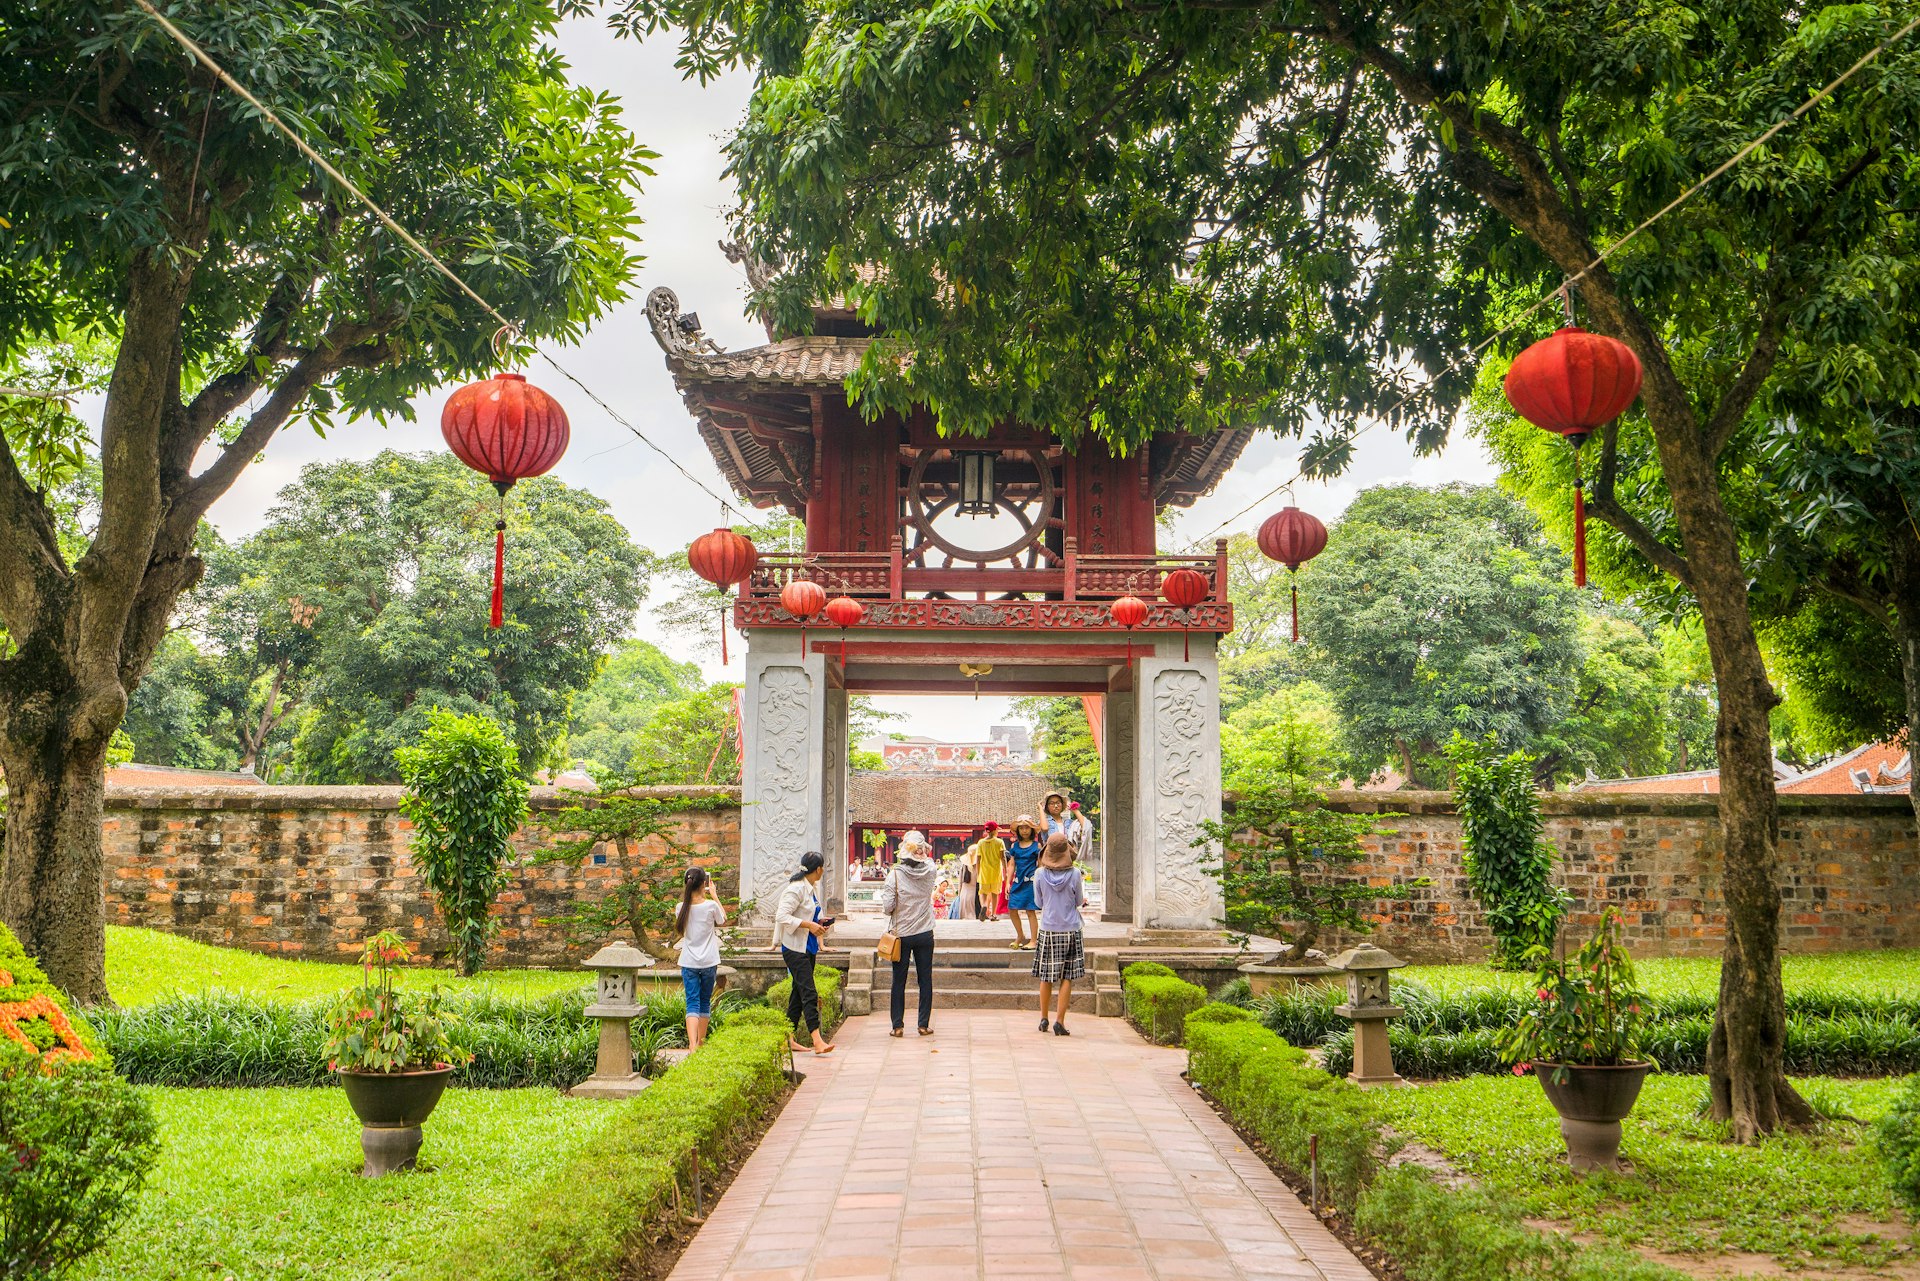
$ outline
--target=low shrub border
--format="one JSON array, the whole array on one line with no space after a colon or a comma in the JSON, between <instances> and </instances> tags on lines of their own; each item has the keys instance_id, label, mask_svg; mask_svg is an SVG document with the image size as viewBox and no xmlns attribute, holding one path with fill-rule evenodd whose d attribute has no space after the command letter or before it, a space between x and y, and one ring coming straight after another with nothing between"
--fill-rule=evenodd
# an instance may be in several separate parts
<instances>
[{"instance_id":1,"label":"low shrub border","mask_svg":"<svg viewBox=\"0 0 1920 1281\"><path fill-rule=\"evenodd\" d=\"M676 1210L691 1198L691 1164L696 1152L707 1174L723 1169L759 1132L786 1090L786 1020L773 1011L753 1009L738 1013L699 1050L624 1107L624 1112L591 1140L568 1167L522 1193L517 1203L477 1224L407 1276L407 1281L599 1281L622 1274L626 1265L670 1231Z\"/></svg>"},{"instance_id":2,"label":"low shrub border","mask_svg":"<svg viewBox=\"0 0 1920 1281\"><path fill-rule=\"evenodd\" d=\"M1186 1017L1207 1003L1207 995L1204 989L1173 976L1139 972L1141 967L1130 967L1123 977L1126 1007L1129 1019L1150 1039L1161 1044L1180 1045Z\"/></svg>"},{"instance_id":3,"label":"low shrub border","mask_svg":"<svg viewBox=\"0 0 1920 1281\"><path fill-rule=\"evenodd\" d=\"M167 998L144 1006L96 1009L90 1013L121 1074L137 1084L201 1087L328 1086L336 1084L327 1069L323 1001L282 1002L230 993L211 992ZM456 1071L452 1084L472 1088L570 1087L593 1073L598 1025L583 1013L588 999L585 990L542 997L513 997L483 992L449 997L447 1007L458 1019L450 1039L473 1053L474 1059ZM656 993L645 998L633 1029L636 1058L645 1067L659 1050L684 1044L685 999L677 993ZM751 997L727 992L716 1003L715 1029L722 1027L733 1012L754 1005Z\"/></svg>"},{"instance_id":4,"label":"low shrub border","mask_svg":"<svg viewBox=\"0 0 1920 1281\"><path fill-rule=\"evenodd\" d=\"M820 1011L823 1034L830 1036L844 1019L841 995L845 975L838 970L822 966L816 969L815 981L820 1003ZM785 1016L793 982L787 978L779 981L769 989L764 999L767 1007Z\"/></svg>"},{"instance_id":5,"label":"low shrub border","mask_svg":"<svg viewBox=\"0 0 1920 1281\"><path fill-rule=\"evenodd\" d=\"M1920 1001L1902 997L1855 996L1828 992L1788 993L1786 1064L1789 1073L1811 1075L1890 1075L1920 1070ZM1389 1030L1396 1069L1408 1078L1433 1079L1508 1072L1498 1053L1499 1038L1535 1003L1532 994L1487 987L1442 994L1413 981L1395 985L1395 999L1406 1011ZM1345 993L1331 989L1300 988L1250 1002L1261 1023L1298 1047L1324 1049L1326 1069L1340 1075L1351 1065L1351 1031L1345 1019L1333 1012ZM1665 1072L1703 1072L1714 1004L1710 997L1670 996L1649 998L1646 1049Z\"/></svg>"},{"instance_id":6,"label":"low shrub border","mask_svg":"<svg viewBox=\"0 0 1920 1281\"><path fill-rule=\"evenodd\" d=\"M1618 1249L1588 1247L1527 1227L1514 1211L1477 1190L1446 1187L1420 1166L1387 1164L1392 1145L1375 1098L1351 1083L1308 1065L1305 1053L1264 1026L1219 1012L1226 1007L1211 1005L1196 1009L1184 1022L1190 1080L1207 1094L1236 1126L1259 1142L1296 1184L1305 1182L1311 1137L1317 1136L1321 1185L1341 1227L1384 1252L1408 1281L1471 1281L1491 1277L1546 1281L1683 1281L1682 1274Z\"/></svg>"}]
</instances>

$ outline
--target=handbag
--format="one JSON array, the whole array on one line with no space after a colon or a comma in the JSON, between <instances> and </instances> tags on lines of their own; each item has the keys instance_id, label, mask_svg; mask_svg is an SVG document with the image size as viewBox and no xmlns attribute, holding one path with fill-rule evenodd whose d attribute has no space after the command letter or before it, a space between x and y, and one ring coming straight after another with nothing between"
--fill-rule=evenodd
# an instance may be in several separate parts
<instances>
[{"instance_id":1,"label":"handbag","mask_svg":"<svg viewBox=\"0 0 1920 1281\"><path fill-rule=\"evenodd\" d=\"M902 947L900 940L890 928L880 936L875 945L875 951L877 959L893 962L897 962L901 959Z\"/></svg>"}]
</instances>

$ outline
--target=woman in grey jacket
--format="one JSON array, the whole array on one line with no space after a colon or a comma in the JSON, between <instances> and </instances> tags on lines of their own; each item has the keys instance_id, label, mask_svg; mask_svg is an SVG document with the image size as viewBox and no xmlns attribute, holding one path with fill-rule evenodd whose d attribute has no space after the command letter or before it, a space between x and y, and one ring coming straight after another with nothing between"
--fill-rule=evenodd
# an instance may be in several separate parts
<instances>
[{"instance_id":1,"label":"woman in grey jacket","mask_svg":"<svg viewBox=\"0 0 1920 1281\"><path fill-rule=\"evenodd\" d=\"M910 959L918 978L918 1034L925 1037L933 1034L930 1024L933 996L934 915L932 902L939 875L938 866L930 859L931 847L923 834L912 830L903 837L899 857L886 879L879 896L880 909L889 917L889 928L901 944L899 959L892 963L891 1009L892 1037L903 1037L907 972Z\"/></svg>"}]
</instances>

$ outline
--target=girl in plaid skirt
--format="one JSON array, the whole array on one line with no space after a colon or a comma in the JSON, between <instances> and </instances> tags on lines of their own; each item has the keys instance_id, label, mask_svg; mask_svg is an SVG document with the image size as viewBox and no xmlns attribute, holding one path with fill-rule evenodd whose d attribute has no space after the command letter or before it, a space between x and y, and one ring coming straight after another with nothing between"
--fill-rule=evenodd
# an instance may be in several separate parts
<instances>
[{"instance_id":1,"label":"girl in plaid skirt","mask_svg":"<svg viewBox=\"0 0 1920 1281\"><path fill-rule=\"evenodd\" d=\"M1084 977L1085 966L1081 911L1086 902L1083 873L1074 863L1073 849L1064 834L1050 836L1041 855L1033 892L1039 908L1038 938L1032 973L1040 982L1040 1031L1069 1036L1065 1023L1073 980ZM1054 989L1057 984L1059 994L1055 1005ZM1050 1026L1048 1018L1050 1007L1054 1015Z\"/></svg>"}]
</instances>

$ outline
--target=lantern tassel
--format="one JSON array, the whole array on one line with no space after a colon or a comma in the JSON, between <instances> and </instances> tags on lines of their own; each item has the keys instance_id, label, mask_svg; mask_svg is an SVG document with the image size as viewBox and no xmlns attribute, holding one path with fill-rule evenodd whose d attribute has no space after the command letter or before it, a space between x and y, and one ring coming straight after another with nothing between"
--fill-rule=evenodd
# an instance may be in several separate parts
<instances>
[{"instance_id":1,"label":"lantern tassel","mask_svg":"<svg viewBox=\"0 0 1920 1281\"><path fill-rule=\"evenodd\" d=\"M726 616L726 606L723 600L721 607L721 621L720 632L721 652L723 667L727 666L729 662L727 644L727 634L728 630Z\"/></svg>"},{"instance_id":2,"label":"lantern tassel","mask_svg":"<svg viewBox=\"0 0 1920 1281\"><path fill-rule=\"evenodd\" d=\"M1183 630L1183 662L1190 662L1190 644L1191 628L1190 625Z\"/></svg>"},{"instance_id":3,"label":"lantern tassel","mask_svg":"<svg viewBox=\"0 0 1920 1281\"><path fill-rule=\"evenodd\" d=\"M1300 630L1298 604L1297 583L1291 586L1292 616L1292 641L1296 643L1300 642Z\"/></svg>"},{"instance_id":4,"label":"lantern tassel","mask_svg":"<svg viewBox=\"0 0 1920 1281\"><path fill-rule=\"evenodd\" d=\"M1573 559L1574 585L1584 588L1587 584L1584 493L1583 485L1577 482L1574 495L1574 513L1575 521Z\"/></svg>"},{"instance_id":5,"label":"lantern tassel","mask_svg":"<svg viewBox=\"0 0 1920 1281\"><path fill-rule=\"evenodd\" d=\"M493 568L490 627L495 629L502 628L504 621L504 561L505 523L502 519L496 525L495 563Z\"/></svg>"}]
</instances>

